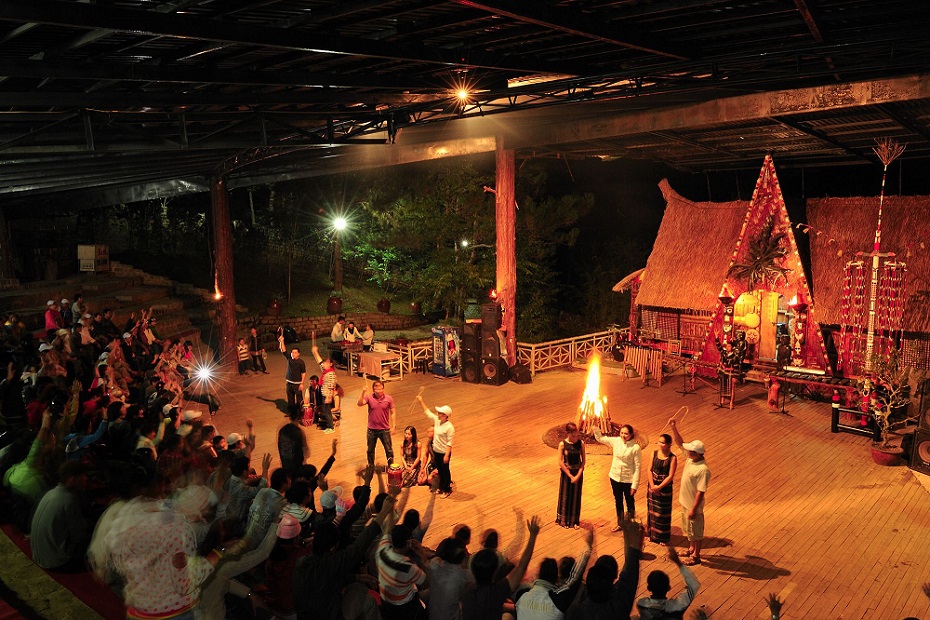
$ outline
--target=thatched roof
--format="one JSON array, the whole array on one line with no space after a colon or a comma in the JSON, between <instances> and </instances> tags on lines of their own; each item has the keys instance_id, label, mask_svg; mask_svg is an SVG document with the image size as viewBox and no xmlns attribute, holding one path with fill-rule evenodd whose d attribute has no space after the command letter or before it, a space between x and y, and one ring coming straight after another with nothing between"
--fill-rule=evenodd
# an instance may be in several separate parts
<instances>
[{"instance_id":1,"label":"thatched roof","mask_svg":"<svg viewBox=\"0 0 930 620\"><path fill-rule=\"evenodd\" d=\"M649 277L642 282L636 303L643 306L714 311L720 290L726 278L726 273L749 206L749 201L737 201L722 203L689 201L675 192L664 178L659 185L667 204L660 228L646 267Z\"/></svg>"},{"instance_id":2,"label":"thatched roof","mask_svg":"<svg viewBox=\"0 0 930 620\"><path fill-rule=\"evenodd\" d=\"M639 278L642 280L645 273L645 268L641 268L628 275L612 287L612 292L622 292L630 288L635 280Z\"/></svg>"},{"instance_id":3,"label":"thatched roof","mask_svg":"<svg viewBox=\"0 0 930 620\"><path fill-rule=\"evenodd\" d=\"M842 316L843 271L847 262L854 259L856 251L870 252L873 244L879 197L864 197L808 199L807 213L810 226L811 267L820 323L839 324ZM906 262L908 269L908 301L905 307L904 326L905 331L930 333L930 196L893 196L884 198L881 252L895 252L898 259Z\"/></svg>"}]
</instances>

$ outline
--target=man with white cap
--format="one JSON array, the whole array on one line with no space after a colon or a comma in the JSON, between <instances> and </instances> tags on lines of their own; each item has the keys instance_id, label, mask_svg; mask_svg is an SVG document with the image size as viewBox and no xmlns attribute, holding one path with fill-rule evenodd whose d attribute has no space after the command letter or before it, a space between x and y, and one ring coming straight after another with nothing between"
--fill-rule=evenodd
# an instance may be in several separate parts
<instances>
[{"instance_id":1,"label":"man with white cap","mask_svg":"<svg viewBox=\"0 0 930 620\"><path fill-rule=\"evenodd\" d=\"M61 304L60 311L64 328L69 328L72 326L74 317L70 303L70 301L66 298L62 298L60 304Z\"/></svg>"},{"instance_id":2,"label":"man with white cap","mask_svg":"<svg viewBox=\"0 0 930 620\"><path fill-rule=\"evenodd\" d=\"M688 458L683 469L679 500L682 510L682 531L689 539L689 548L686 554L690 558L683 563L689 566L701 564L701 549L704 536L704 507L706 490L711 477L711 473L704 457L705 447L702 441L698 440L684 442L677 428L677 421L673 418L669 422L674 442L687 452Z\"/></svg>"},{"instance_id":3,"label":"man with white cap","mask_svg":"<svg viewBox=\"0 0 930 620\"><path fill-rule=\"evenodd\" d=\"M449 497L452 492L451 483L450 462L455 431L454 427L449 420L453 409L446 404L435 408L435 415L424 402L421 395L416 396L423 408L424 412L434 423L434 436L432 444L432 457L439 476L439 497L444 498Z\"/></svg>"}]
</instances>

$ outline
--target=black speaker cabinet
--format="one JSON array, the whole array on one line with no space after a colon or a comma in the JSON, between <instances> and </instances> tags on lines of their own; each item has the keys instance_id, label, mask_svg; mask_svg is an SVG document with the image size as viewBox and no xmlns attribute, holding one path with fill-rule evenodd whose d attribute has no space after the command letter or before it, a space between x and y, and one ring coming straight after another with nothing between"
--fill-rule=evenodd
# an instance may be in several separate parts
<instances>
[{"instance_id":1,"label":"black speaker cabinet","mask_svg":"<svg viewBox=\"0 0 930 620\"><path fill-rule=\"evenodd\" d=\"M499 304L495 303L493 304L486 304L482 305L482 324L483 330L493 332L502 327L502 308Z\"/></svg>"},{"instance_id":2,"label":"black speaker cabinet","mask_svg":"<svg viewBox=\"0 0 930 620\"><path fill-rule=\"evenodd\" d=\"M496 331L488 331L482 330L481 347L480 353L482 359L489 360L501 357L500 343Z\"/></svg>"},{"instance_id":3,"label":"black speaker cabinet","mask_svg":"<svg viewBox=\"0 0 930 620\"><path fill-rule=\"evenodd\" d=\"M498 357L493 359L482 359L481 364L481 383L491 385L503 385L509 381L509 368L505 360Z\"/></svg>"},{"instance_id":4,"label":"black speaker cabinet","mask_svg":"<svg viewBox=\"0 0 930 620\"><path fill-rule=\"evenodd\" d=\"M930 431L930 406L919 415L919 429L927 431Z\"/></svg>"},{"instance_id":5,"label":"black speaker cabinet","mask_svg":"<svg viewBox=\"0 0 930 620\"><path fill-rule=\"evenodd\" d=\"M470 351L463 349L460 357L461 368L460 375L463 382L472 383L481 383L481 369L480 358L477 352L473 350Z\"/></svg>"},{"instance_id":6,"label":"black speaker cabinet","mask_svg":"<svg viewBox=\"0 0 930 620\"><path fill-rule=\"evenodd\" d=\"M926 474L930 475L930 430L919 429L916 433L913 448L909 465L911 469Z\"/></svg>"},{"instance_id":7,"label":"black speaker cabinet","mask_svg":"<svg viewBox=\"0 0 930 620\"><path fill-rule=\"evenodd\" d=\"M510 376L511 380L518 384L528 384L532 382L532 375L528 366L524 364L519 363L510 368Z\"/></svg>"},{"instance_id":8,"label":"black speaker cabinet","mask_svg":"<svg viewBox=\"0 0 930 620\"><path fill-rule=\"evenodd\" d=\"M461 347L462 351L478 352L481 335L481 323L474 322L476 323L464 323L461 338Z\"/></svg>"}]
</instances>

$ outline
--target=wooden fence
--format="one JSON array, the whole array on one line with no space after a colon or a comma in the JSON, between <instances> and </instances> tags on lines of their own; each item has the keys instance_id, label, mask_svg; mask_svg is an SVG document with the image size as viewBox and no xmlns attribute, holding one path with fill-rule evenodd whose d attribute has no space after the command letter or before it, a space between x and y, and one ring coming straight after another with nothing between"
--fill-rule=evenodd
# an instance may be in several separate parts
<instances>
[{"instance_id":1,"label":"wooden fence","mask_svg":"<svg viewBox=\"0 0 930 620\"><path fill-rule=\"evenodd\" d=\"M580 360L586 360L596 352L604 353L611 349L619 336L625 336L629 329L611 327L604 331L536 344L517 342L517 361L529 368L532 375L542 371L569 366ZM432 360L432 340L417 340L404 345L387 343L388 350L400 355L405 373L413 372L418 362L425 360Z\"/></svg>"},{"instance_id":2,"label":"wooden fence","mask_svg":"<svg viewBox=\"0 0 930 620\"><path fill-rule=\"evenodd\" d=\"M596 352L604 353L612 348L618 336L627 334L628 328L612 328L604 331L536 344L524 343L517 343L517 361L529 368L532 375L542 371L573 365L576 360L586 360Z\"/></svg>"}]
</instances>

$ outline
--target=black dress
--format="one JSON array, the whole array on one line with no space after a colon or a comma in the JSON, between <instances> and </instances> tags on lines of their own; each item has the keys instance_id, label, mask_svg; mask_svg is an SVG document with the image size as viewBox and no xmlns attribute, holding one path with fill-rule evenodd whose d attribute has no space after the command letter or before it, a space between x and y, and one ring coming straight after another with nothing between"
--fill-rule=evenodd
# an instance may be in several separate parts
<instances>
[{"instance_id":1,"label":"black dress","mask_svg":"<svg viewBox=\"0 0 930 620\"><path fill-rule=\"evenodd\" d=\"M583 481L583 474L574 485L564 471L560 469L560 484L556 523L565 527L573 527L579 524ZM581 466L583 444L581 439L573 443L563 440L562 445L564 446L563 459L565 464L573 475L577 474Z\"/></svg>"},{"instance_id":2,"label":"black dress","mask_svg":"<svg viewBox=\"0 0 930 620\"><path fill-rule=\"evenodd\" d=\"M656 492L655 487L662 483L669 475L672 460L677 457L673 454L663 460L657 457L659 453L655 450L652 463L651 472L653 489L648 494L648 515L649 519L648 526L650 541L658 543L668 543L670 539L673 493L673 482Z\"/></svg>"}]
</instances>

